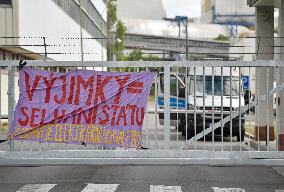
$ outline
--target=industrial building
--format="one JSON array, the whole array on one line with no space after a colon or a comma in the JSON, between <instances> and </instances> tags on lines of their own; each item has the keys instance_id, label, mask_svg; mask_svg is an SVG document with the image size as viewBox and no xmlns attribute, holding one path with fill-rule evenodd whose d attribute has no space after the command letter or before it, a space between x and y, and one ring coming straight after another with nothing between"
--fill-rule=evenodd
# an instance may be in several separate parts
<instances>
[{"instance_id":1,"label":"industrial building","mask_svg":"<svg viewBox=\"0 0 284 192\"><path fill-rule=\"evenodd\" d=\"M247 1L245 0L202 0L201 17L201 19L200 19L202 23L212 23L225 25L229 27L231 31L231 34L234 35L238 33L238 26L254 27L255 23L254 21L255 11L254 7L248 7L247 5Z\"/></svg>"}]
</instances>

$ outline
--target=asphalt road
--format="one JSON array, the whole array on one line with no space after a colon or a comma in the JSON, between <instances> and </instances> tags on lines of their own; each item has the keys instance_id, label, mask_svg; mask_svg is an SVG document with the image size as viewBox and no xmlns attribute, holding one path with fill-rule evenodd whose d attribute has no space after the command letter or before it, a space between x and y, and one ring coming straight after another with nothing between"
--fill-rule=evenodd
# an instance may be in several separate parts
<instances>
[{"instance_id":1,"label":"asphalt road","mask_svg":"<svg viewBox=\"0 0 284 192\"><path fill-rule=\"evenodd\" d=\"M284 168L258 167L204 167L182 166L67 166L63 167L0 167L0 192L14 192L18 191L25 192L82 192L109 192L113 191L118 192L198 192L245 192L274 192L284 190L284 181L283 172Z\"/></svg>"}]
</instances>

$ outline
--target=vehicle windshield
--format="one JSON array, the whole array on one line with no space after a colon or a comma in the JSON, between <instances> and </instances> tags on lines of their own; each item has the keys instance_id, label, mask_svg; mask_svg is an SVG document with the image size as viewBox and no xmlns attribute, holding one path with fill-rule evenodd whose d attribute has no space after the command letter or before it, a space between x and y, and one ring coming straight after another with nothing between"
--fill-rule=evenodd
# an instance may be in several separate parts
<instances>
[{"instance_id":1,"label":"vehicle windshield","mask_svg":"<svg viewBox=\"0 0 284 192\"><path fill-rule=\"evenodd\" d=\"M177 88L183 86L181 81L183 80L179 79L177 80L176 76L174 75L170 75L170 95L173 96L177 96L178 90ZM164 78L163 73L160 78L161 93L164 93ZM180 78L185 78L182 76L180 76ZM177 83L178 81L178 85L177 87Z\"/></svg>"},{"instance_id":2,"label":"vehicle windshield","mask_svg":"<svg viewBox=\"0 0 284 192\"><path fill-rule=\"evenodd\" d=\"M221 94L222 89L221 88L221 76L215 76L214 79L214 95L220 96ZM223 79L223 95L226 96L230 96L230 77L224 76ZM239 94L239 78L237 77L232 77L232 96L238 96ZM210 95L212 95L212 76L205 76L205 94ZM203 76L196 76L196 93L203 94ZM190 94L193 95L194 93L194 78L192 75L190 78Z\"/></svg>"}]
</instances>

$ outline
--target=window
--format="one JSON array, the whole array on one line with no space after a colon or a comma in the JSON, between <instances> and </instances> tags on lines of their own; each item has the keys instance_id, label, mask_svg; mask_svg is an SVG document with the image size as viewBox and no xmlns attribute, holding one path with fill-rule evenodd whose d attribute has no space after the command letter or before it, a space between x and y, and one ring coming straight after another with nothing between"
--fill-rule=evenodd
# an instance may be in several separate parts
<instances>
[{"instance_id":1,"label":"window","mask_svg":"<svg viewBox=\"0 0 284 192\"><path fill-rule=\"evenodd\" d=\"M0 0L0 5L11 5L12 4L12 0Z\"/></svg>"},{"instance_id":2,"label":"window","mask_svg":"<svg viewBox=\"0 0 284 192\"><path fill-rule=\"evenodd\" d=\"M238 96L239 94L239 78L237 77L232 77L232 79L230 77L224 76L223 77L223 95L225 96L229 96L230 94L230 81L232 80L232 96ZM215 76L214 79L214 95L221 95L222 88L221 83L221 77L219 76ZM211 95L212 93L212 76L206 76L205 79L205 94ZM203 76L196 76L196 93L202 93L203 95ZM190 80L190 94L194 95L194 77L191 77Z\"/></svg>"},{"instance_id":3,"label":"window","mask_svg":"<svg viewBox=\"0 0 284 192\"><path fill-rule=\"evenodd\" d=\"M172 75L170 77L170 95L173 96L177 96L178 91L178 87L182 87L183 86L180 79L178 79L178 84L179 84L177 87L177 80L176 76ZM164 78L163 74L161 74L160 83L161 88L161 92L164 93Z\"/></svg>"}]
</instances>

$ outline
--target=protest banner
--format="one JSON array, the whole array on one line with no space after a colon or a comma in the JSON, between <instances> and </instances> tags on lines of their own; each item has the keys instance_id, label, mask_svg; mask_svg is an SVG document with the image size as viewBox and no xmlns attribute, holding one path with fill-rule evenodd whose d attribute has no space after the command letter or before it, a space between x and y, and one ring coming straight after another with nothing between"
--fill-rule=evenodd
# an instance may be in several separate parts
<instances>
[{"instance_id":1,"label":"protest banner","mask_svg":"<svg viewBox=\"0 0 284 192\"><path fill-rule=\"evenodd\" d=\"M47 142L83 143L102 146L135 147L139 147L141 143L141 131L146 108L147 101L153 80L156 74L153 72L140 72L134 73L126 72L122 73L114 72L102 72L87 70L76 70L65 73L53 72L28 68L24 68L19 73L19 82L20 96L14 112L14 117L9 129L8 139L23 140L29 140Z\"/></svg>"}]
</instances>

